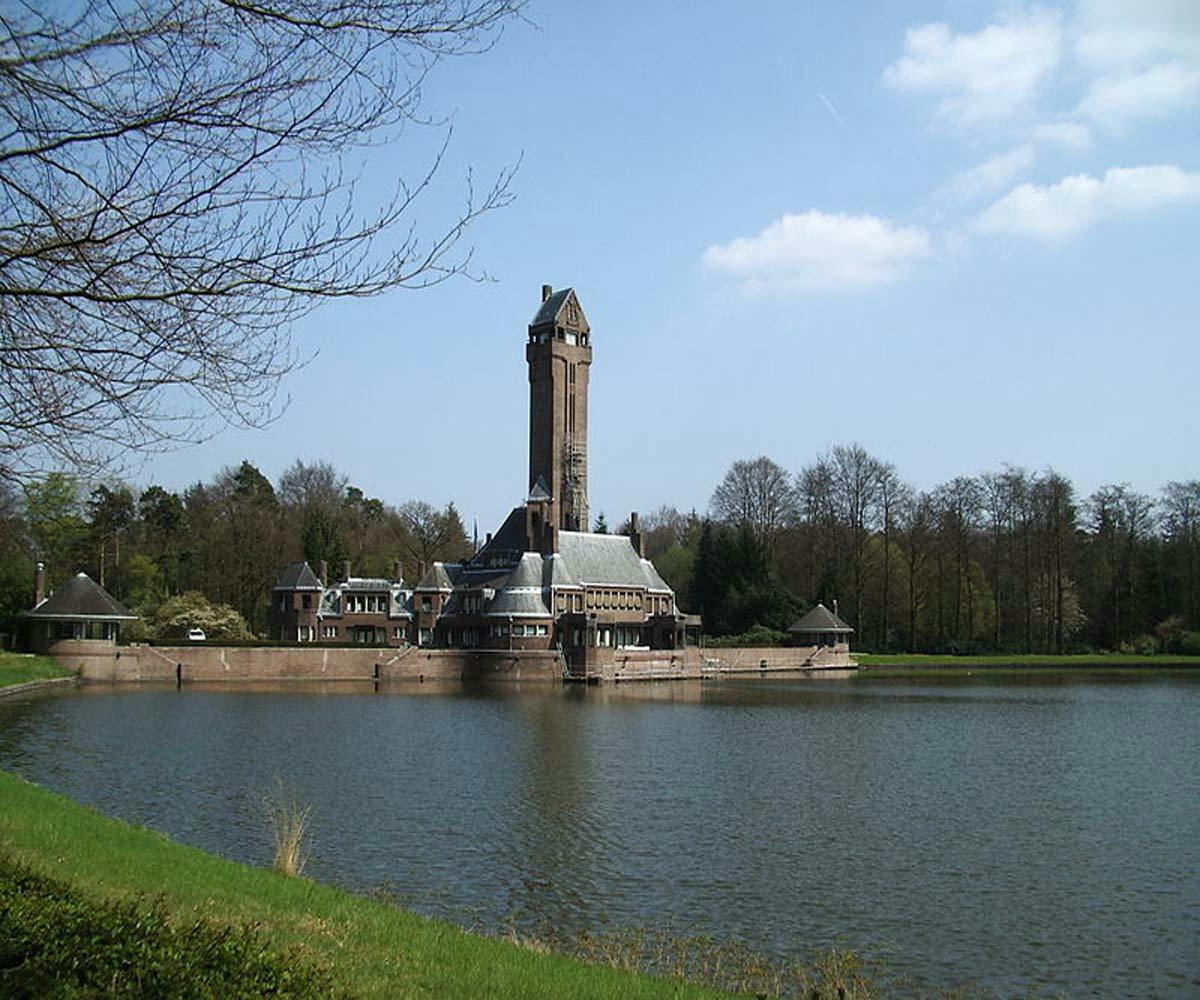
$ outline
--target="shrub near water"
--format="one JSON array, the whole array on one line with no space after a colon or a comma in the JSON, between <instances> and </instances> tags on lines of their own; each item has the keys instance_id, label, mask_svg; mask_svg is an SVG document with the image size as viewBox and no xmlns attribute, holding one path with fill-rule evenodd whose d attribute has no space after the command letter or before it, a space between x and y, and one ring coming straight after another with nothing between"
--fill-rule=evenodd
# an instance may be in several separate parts
<instances>
[{"instance_id":1,"label":"shrub near water","mask_svg":"<svg viewBox=\"0 0 1200 1000\"><path fill-rule=\"evenodd\" d=\"M97 901L0 855L0 995L15 1000L39 997L150 997L227 998L271 996L293 998L329 997L341 994L326 972L268 949L252 927L222 925L206 920L184 922L170 918L162 903Z\"/></svg>"}]
</instances>

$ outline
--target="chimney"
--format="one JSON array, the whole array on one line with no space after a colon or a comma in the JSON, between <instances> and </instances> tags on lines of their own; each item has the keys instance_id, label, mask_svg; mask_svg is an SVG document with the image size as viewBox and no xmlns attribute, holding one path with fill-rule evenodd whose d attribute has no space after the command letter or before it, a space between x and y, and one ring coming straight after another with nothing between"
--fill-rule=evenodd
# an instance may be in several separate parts
<instances>
[{"instance_id":1,"label":"chimney","mask_svg":"<svg viewBox=\"0 0 1200 1000\"><path fill-rule=\"evenodd\" d=\"M351 561L347 558L343 563L343 572L342 576L343 580L349 580L351 575Z\"/></svg>"},{"instance_id":2,"label":"chimney","mask_svg":"<svg viewBox=\"0 0 1200 1000\"><path fill-rule=\"evenodd\" d=\"M490 545L492 541L493 536L491 532L486 533L486 540L485 544Z\"/></svg>"},{"instance_id":3,"label":"chimney","mask_svg":"<svg viewBox=\"0 0 1200 1000\"><path fill-rule=\"evenodd\" d=\"M542 294L541 301L544 303L550 298L553 293L553 287L548 284L542 284Z\"/></svg>"},{"instance_id":4,"label":"chimney","mask_svg":"<svg viewBox=\"0 0 1200 1000\"><path fill-rule=\"evenodd\" d=\"M835 617L839 616L838 606L838 602L837 598L833 598L833 613Z\"/></svg>"},{"instance_id":5,"label":"chimney","mask_svg":"<svg viewBox=\"0 0 1200 1000\"><path fill-rule=\"evenodd\" d=\"M548 556L558 552L559 546L559 529L557 525L549 521L544 524L543 531L543 535L542 554Z\"/></svg>"},{"instance_id":6,"label":"chimney","mask_svg":"<svg viewBox=\"0 0 1200 1000\"><path fill-rule=\"evenodd\" d=\"M392 578L394 582L400 582L403 578L403 569L401 560L395 559L393 562L393 576Z\"/></svg>"},{"instance_id":7,"label":"chimney","mask_svg":"<svg viewBox=\"0 0 1200 1000\"><path fill-rule=\"evenodd\" d=\"M418 560L418 582L425 577L426 573L426 564L424 560Z\"/></svg>"},{"instance_id":8,"label":"chimney","mask_svg":"<svg viewBox=\"0 0 1200 1000\"><path fill-rule=\"evenodd\" d=\"M36 564L35 577L35 584L34 607L36 608L45 598L45 576L44 565L41 561Z\"/></svg>"},{"instance_id":9,"label":"chimney","mask_svg":"<svg viewBox=\"0 0 1200 1000\"><path fill-rule=\"evenodd\" d=\"M319 561L318 570L318 574L321 584L326 587L329 586L330 581L328 574L328 562L323 559Z\"/></svg>"},{"instance_id":10,"label":"chimney","mask_svg":"<svg viewBox=\"0 0 1200 1000\"><path fill-rule=\"evenodd\" d=\"M633 547L639 556L644 558L643 542L640 527L640 520L638 512L632 511L630 517L630 540Z\"/></svg>"}]
</instances>

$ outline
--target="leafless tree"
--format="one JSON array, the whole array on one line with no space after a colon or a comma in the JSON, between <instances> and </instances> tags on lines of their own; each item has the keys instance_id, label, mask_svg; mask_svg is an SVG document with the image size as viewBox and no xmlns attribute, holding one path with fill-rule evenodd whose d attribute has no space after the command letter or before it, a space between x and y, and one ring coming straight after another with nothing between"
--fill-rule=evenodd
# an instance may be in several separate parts
<instances>
[{"instance_id":1,"label":"leafless tree","mask_svg":"<svg viewBox=\"0 0 1200 1000\"><path fill-rule=\"evenodd\" d=\"M714 517L732 524L748 524L759 542L768 553L772 550L777 532L793 518L795 509L794 495L789 473L764 455L752 460L740 460L735 462L716 489L709 505Z\"/></svg>"},{"instance_id":2,"label":"leafless tree","mask_svg":"<svg viewBox=\"0 0 1200 1000\"><path fill-rule=\"evenodd\" d=\"M84 0L76 4L0 0L0 475L15 476L57 463L92 469L126 449L152 449L210 434L214 417L239 425L260 425L279 413L278 382L298 361L288 335L290 324L325 299L428 286L466 269L471 255L459 242L470 221L509 201L510 170L478 192L467 178L464 206L449 219L420 230L413 212L443 159L438 151L378 204L361 200L351 157L397 138L406 127L434 123L421 113L422 84L438 60L487 48L523 0Z\"/></svg>"},{"instance_id":3,"label":"leafless tree","mask_svg":"<svg viewBox=\"0 0 1200 1000\"><path fill-rule=\"evenodd\" d=\"M904 504L911 490L899 477L893 464L888 462L880 462L878 469L878 504L882 537L883 559L880 610L879 648L888 650L891 639L892 563L892 552L896 531L897 510Z\"/></svg>"},{"instance_id":4,"label":"leafless tree","mask_svg":"<svg viewBox=\"0 0 1200 1000\"><path fill-rule=\"evenodd\" d=\"M840 528L835 499L834 473L831 460L828 456L821 456L813 463L802 468L796 476L795 493L798 517L805 536L808 569L806 591L810 600L832 595L819 594L819 584L825 581L836 581L840 568Z\"/></svg>"},{"instance_id":5,"label":"leafless tree","mask_svg":"<svg viewBox=\"0 0 1200 1000\"><path fill-rule=\"evenodd\" d=\"M843 522L849 530L852 580L853 617L855 626L862 632L866 624L862 618L864 599L864 564L867 543L876 521L880 489L880 477L884 463L870 455L859 443L847 446L834 446L830 456L834 494Z\"/></svg>"},{"instance_id":6,"label":"leafless tree","mask_svg":"<svg viewBox=\"0 0 1200 1000\"><path fill-rule=\"evenodd\" d=\"M1179 604L1195 628L1200 625L1200 478L1188 481L1174 481L1167 483L1163 490L1161 503L1162 519L1162 532L1173 577L1179 585Z\"/></svg>"}]
</instances>

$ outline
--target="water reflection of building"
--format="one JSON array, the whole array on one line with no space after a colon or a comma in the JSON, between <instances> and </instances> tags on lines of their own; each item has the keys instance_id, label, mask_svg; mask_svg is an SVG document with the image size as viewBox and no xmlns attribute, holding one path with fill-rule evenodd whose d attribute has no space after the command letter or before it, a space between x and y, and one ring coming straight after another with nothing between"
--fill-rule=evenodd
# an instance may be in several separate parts
<instances>
[{"instance_id":1,"label":"water reflection of building","mask_svg":"<svg viewBox=\"0 0 1200 1000\"><path fill-rule=\"evenodd\" d=\"M324 566L316 574L306 562L289 565L273 591L271 626L273 638L309 642L357 642L482 650L559 650L570 667L589 674L612 664L618 650L674 650L699 641L700 619L680 612L672 589L644 556L638 515L631 514L629 536L588 532L587 458L588 394L593 349L591 328L573 289L542 287L542 301L529 327L525 350L530 388L529 473L526 498L468 561L420 567L416 584L407 584L398 565L390 579L353 578L347 565L339 581L331 581Z\"/></svg>"}]
</instances>

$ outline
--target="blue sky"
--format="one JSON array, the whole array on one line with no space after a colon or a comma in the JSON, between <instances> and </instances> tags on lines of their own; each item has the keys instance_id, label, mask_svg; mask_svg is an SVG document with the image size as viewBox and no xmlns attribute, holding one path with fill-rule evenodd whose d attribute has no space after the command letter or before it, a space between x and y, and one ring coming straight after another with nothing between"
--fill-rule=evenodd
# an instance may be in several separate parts
<instances>
[{"instance_id":1,"label":"blue sky","mask_svg":"<svg viewBox=\"0 0 1200 1000\"><path fill-rule=\"evenodd\" d=\"M320 353L285 384L291 408L267 431L224 431L211 442L152 460L136 478L178 488L247 457L274 478L296 458L330 460L368 493L390 502L453 500L486 531L522 496L526 485L528 404L523 341L543 283L575 286L593 329L590 453L591 505L615 523L630 509L703 508L731 462L765 453L793 472L833 444L858 441L919 488L1007 463L1062 471L1084 495L1102 483L1128 481L1145 491L1200 474L1200 4L1193 0L1099 0L1033 5L966 2L542 3L485 54L441 65L425 89L425 110L453 122L450 154L415 218L430 233L461 204L468 165L480 183L520 158L513 203L474 226L474 267L495 279L324 306L293 331L298 349ZM366 199L397 175L416 176L443 133L412 131L364 161Z\"/></svg>"}]
</instances>

